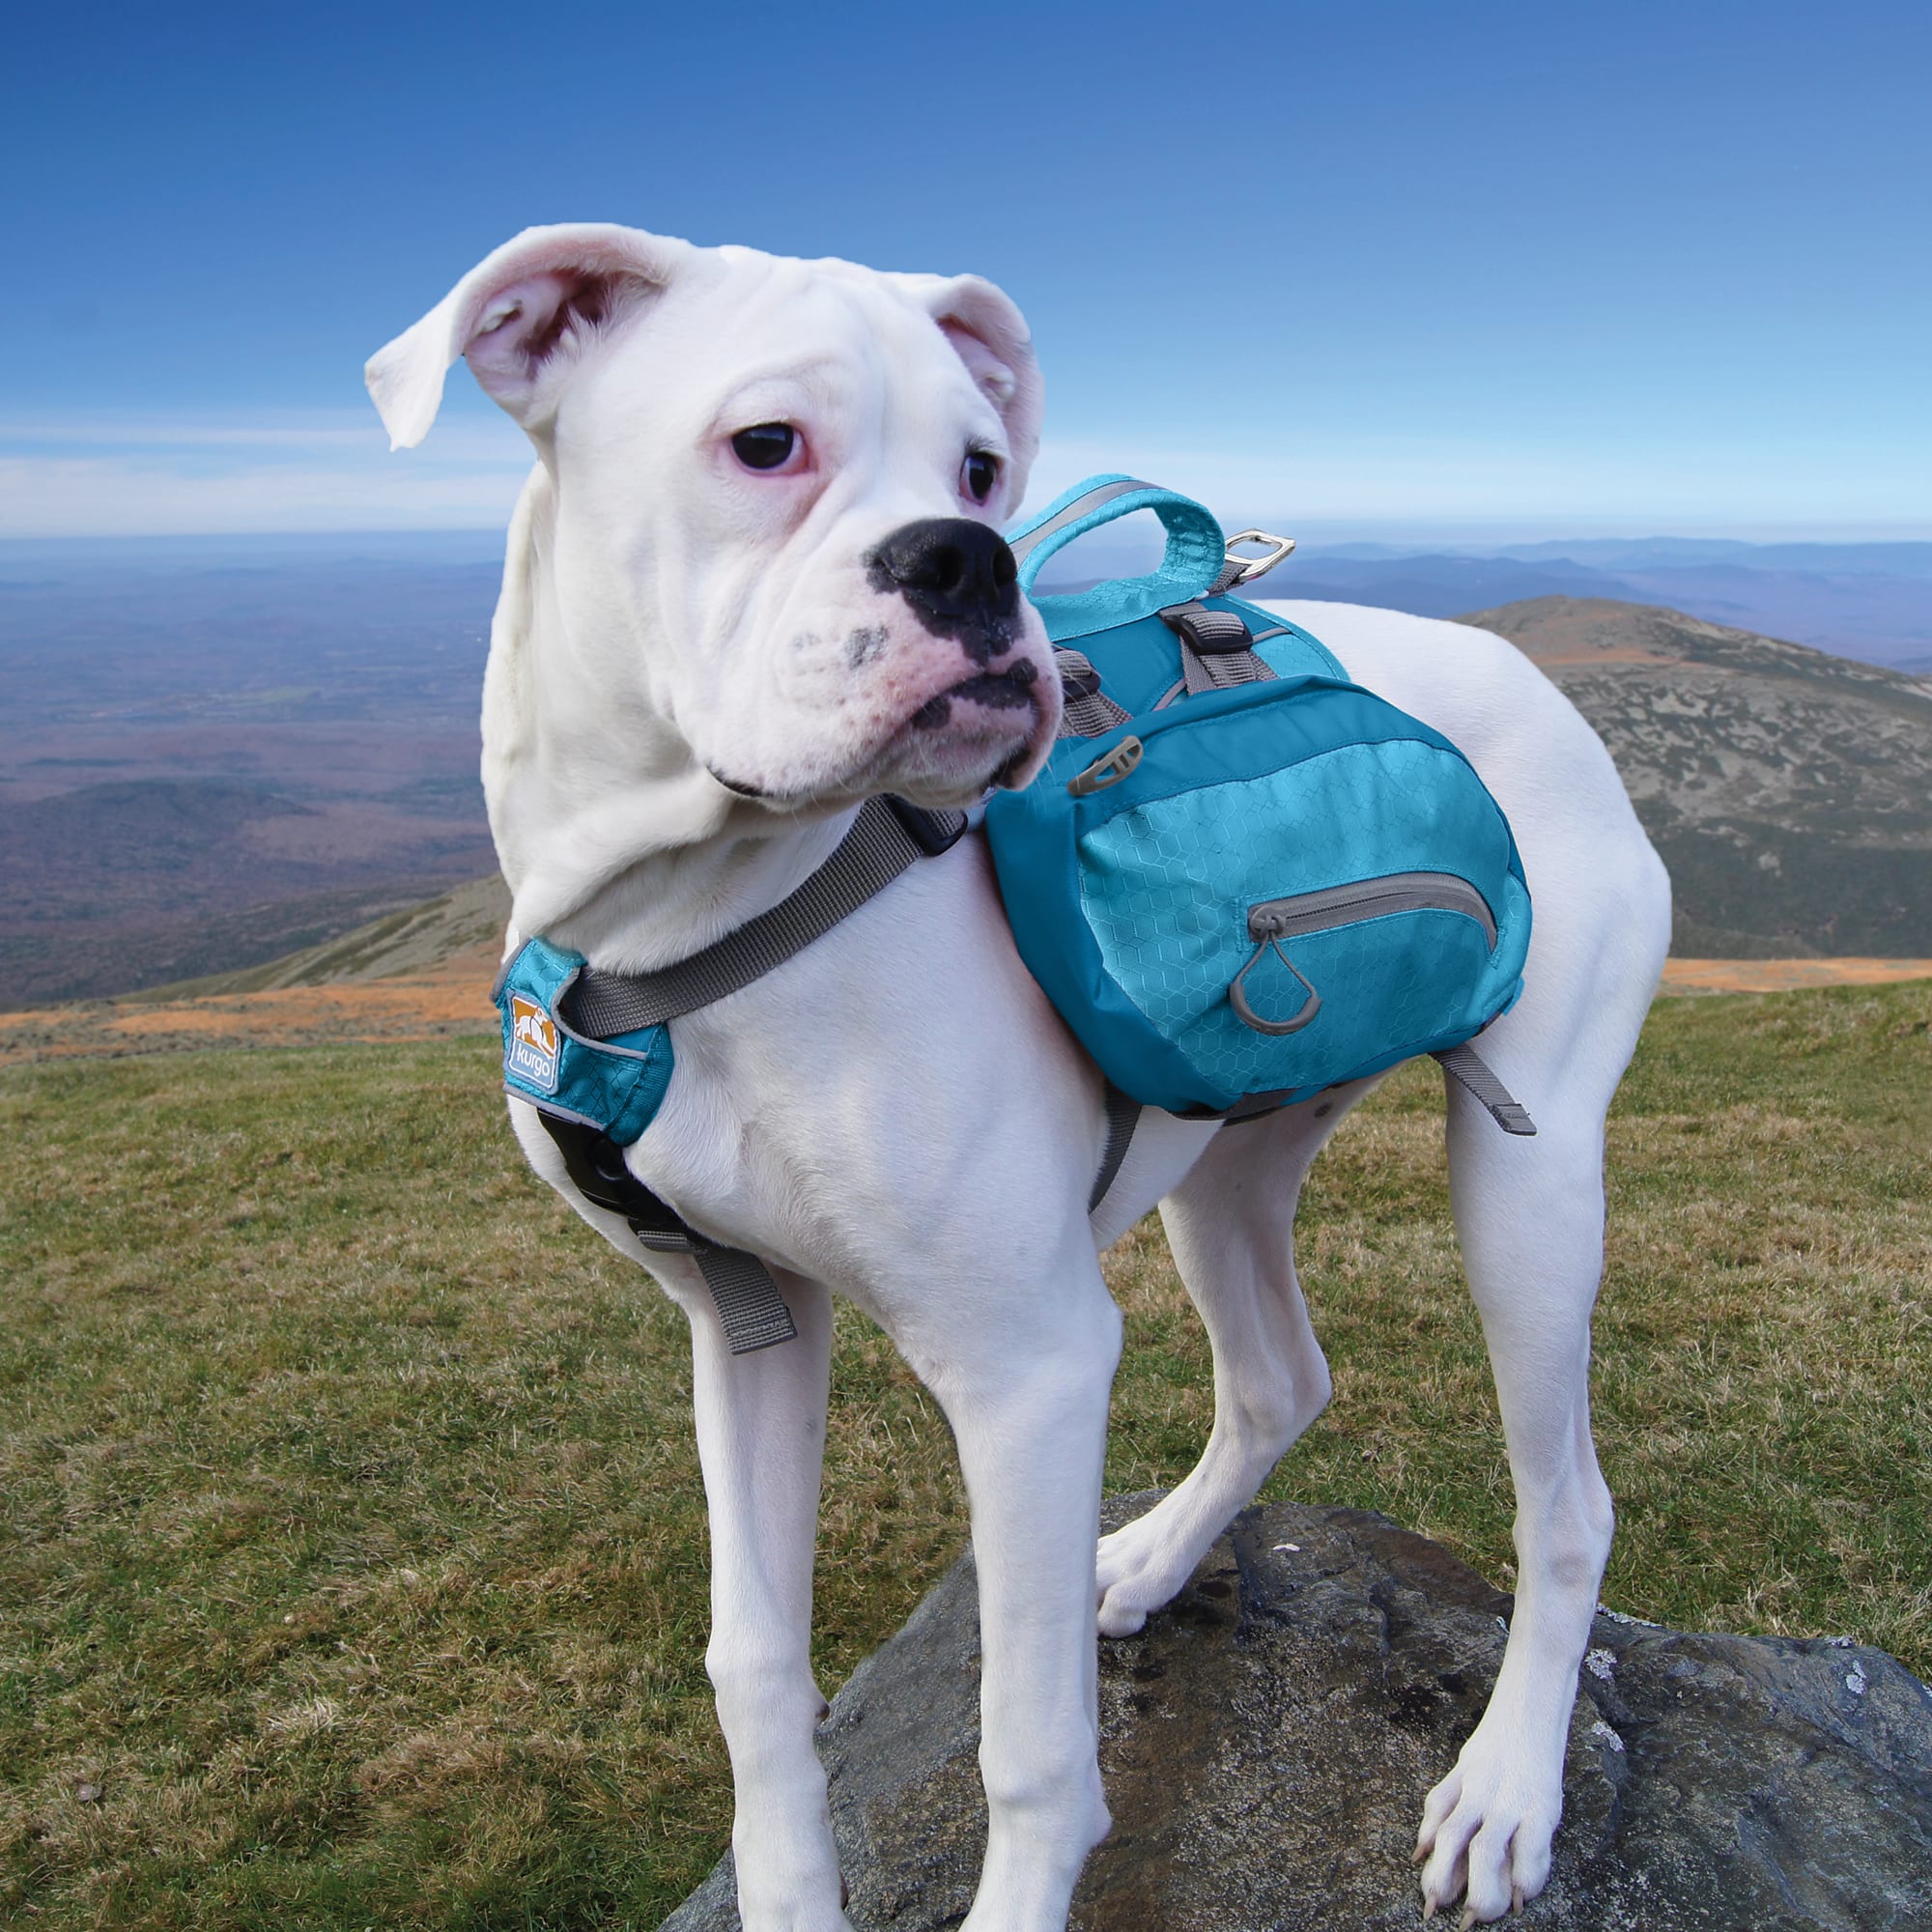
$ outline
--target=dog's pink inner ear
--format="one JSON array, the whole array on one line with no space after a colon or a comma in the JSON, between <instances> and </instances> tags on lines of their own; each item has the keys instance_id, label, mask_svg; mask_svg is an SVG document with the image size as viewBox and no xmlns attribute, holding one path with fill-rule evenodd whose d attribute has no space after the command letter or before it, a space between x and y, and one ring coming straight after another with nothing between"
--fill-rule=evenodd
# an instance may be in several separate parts
<instances>
[{"instance_id":1,"label":"dog's pink inner ear","mask_svg":"<svg viewBox=\"0 0 1932 1932\"><path fill-rule=\"evenodd\" d=\"M1017 382L1014 371L988 343L956 319L941 317L940 326L981 391L1004 412L1015 394Z\"/></svg>"},{"instance_id":2,"label":"dog's pink inner ear","mask_svg":"<svg viewBox=\"0 0 1932 1932\"><path fill-rule=\"evenodd\" d=\"M1042 384L1030 335L1019 310L1001 290L975 276L923 283L919 294L979 387L999 412L1007 431L1011 455L1008 507L1016 507L1024 490L1026 475L1037 451L1042 407Z\"/></svg>"},{"instance_id":3,"label":"dog's pink inner ear","mask_svg":"<svg viewBox=\"0 0 1932 1932\"><path fill-rule=\"evenodd\" d=\"M513 414L522 414L531 401L546 366L569 348L579 348L597 327L614 318L624 296L624 277L609 272L559 269L536 274L494 294L484 302L463 352L481 386Z\"/></svg>"}]
</instances>

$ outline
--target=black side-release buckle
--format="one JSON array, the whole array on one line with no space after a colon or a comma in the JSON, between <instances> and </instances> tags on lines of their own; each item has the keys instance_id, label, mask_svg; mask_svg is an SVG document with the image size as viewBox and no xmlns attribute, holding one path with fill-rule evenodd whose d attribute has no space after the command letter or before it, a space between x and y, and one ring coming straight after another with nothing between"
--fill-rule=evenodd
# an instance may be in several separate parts
<instances>
[{"instance_id":1,"label":"black side-release buckle","mask_svg":"<svg viewBox=\"0 0 1932 1932\"><path fill-rule=\"evenodd\" d=\"M1198 655L1208 656L1245 652L1253 642L1245 621L1236 611L1210 610L1197 601L1160 610L1159 615Z\"/></svg>"},{"instance_id":2,"label":"black side-release buckle","mask_svg":"<svg viewBox=\"0 0 1932 1932\"><path fill-rule=\"evenodd\" d=\"M538 1107L539 1119L561 1153L571 1181L591 1206L623 1215L641 1246L650 1251L687 1255L695 1261L713 1297L730 1352L737 1356L794 1339L797 1331L789 1308L768 1267L753 1255L718 1244L690 1227L672 1208L630 1173L621 1149L610 1136L588 1122L562 1118Z\"/></svg>"},{"instance_id":3,"label":"black side-release buckle","mask_svg":"<svg viewBox=\"0 0 1932 1932\"><path fill-rule=\"evenodd\" d=\"M1060 672L1065 701L1071 702L1096 695L1101 689L1100 674L1085 657L1075 653L1057 650L1055 656Z\"/></svg>"},{"instance_id":4,"label":"black side-release buckle","mask_svg":"<svg viewBox=\"0 0 1932 1932\"><path fill-rule=\"evenodd\" d=\"M968 823L967 814L955 811L925 810L895 795L886 795L886 801L924 857L936 857L951 849L964 834Z\"/></svg>"}]
</instances>

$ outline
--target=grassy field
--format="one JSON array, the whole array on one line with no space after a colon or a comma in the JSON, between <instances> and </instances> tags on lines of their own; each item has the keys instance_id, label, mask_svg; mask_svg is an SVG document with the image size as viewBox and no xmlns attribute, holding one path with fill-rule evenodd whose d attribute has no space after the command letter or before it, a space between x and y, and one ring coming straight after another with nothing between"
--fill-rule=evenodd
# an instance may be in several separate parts
<instances>
[{"instance_id":1,"label":"grassy field","mask_svg":"<svg viewBox=\"0 0 1932 1932\"><path fill-rule=\"evenodd\" d=\"M0 1406L0 1918L58 1928L651 1927L716 1857L728 1824L727 1776L704 1681L705 1549L684 1347L668 1306L522 1172L501 1119L487 1041L189 1055L19 1069L0 1078L5 1151ZM1613 1124L1610 1260L1598 1328L1598 1435L1622 1519L1607 1600L1662 1620L1750 1631L1852 1632L1932 1672L1932 984L1665 1003L1655 1012ZM1506 1583L1509 1497L1492 1395L1446 1214L1435 1080L1411 1069L1372 1101L1317 1171L1302 1218L1303 1270L1338 1385L1333 1406L1274 1480L1274 1492L1378 1508L1445 1538ZM944 1424L878 1335L847 1311L839 1330L819 1582L818 1662L828 1690L896 1624L960 1544L964 1519ZM1200 1447L1209 1411L1204 1349L1152 1224L1111 1258L1130 1340L1116 1397L1109 1486L1129 1490L1178 1478Z\"/></svg>"}]
</instances>

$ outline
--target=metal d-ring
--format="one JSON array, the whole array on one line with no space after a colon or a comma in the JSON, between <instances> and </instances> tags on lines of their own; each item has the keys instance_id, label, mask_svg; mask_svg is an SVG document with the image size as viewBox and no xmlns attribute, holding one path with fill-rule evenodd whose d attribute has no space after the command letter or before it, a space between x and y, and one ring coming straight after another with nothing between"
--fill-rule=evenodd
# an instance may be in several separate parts
<instances>
[{"instance_id":1,"label":"metal d-ring","mask_svg":"<svg viewBox=\"0 0 1932 1932\"><path fill-rule=\"evenodd\" d=\"M1239 574L1234 578L1228 586L1230 590L1240 588L1264 576L1295 550L1297 540L1249 527L1226 539L1225 549L1227 563L1241 565ZM1271 546L1265 554L1254 557L1236 557L1234 546L1244 543L1257 543Z\"/></svg>"},{"instance_id":2,"label":"metal d-ring","mask_svg":"<svg viewBox=\"0 0 1932 1932\"><path fill-rule=\"evenodd\" d=\"M1300 1032L1316 1018L1321 1008L1321 996L1281 948L1278 935L1267 934L1229 987L1229 999L1238 1018L1251 1029L1267 1036L1285 1036ZM1308 998L1297 1011L1286 1021L1267 1021L1255 1014L1243 989L1243 982L1270 948L1293 977L1307 990Z\"/></svg>"}]
</instances>

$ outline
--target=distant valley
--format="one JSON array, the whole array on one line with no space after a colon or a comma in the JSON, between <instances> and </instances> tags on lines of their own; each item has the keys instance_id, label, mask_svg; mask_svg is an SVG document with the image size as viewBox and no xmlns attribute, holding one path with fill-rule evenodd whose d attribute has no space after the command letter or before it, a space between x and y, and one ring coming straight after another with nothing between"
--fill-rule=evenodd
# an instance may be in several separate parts
<instances>
[{"instance_id":1,"label":"distant valley","mask_svg":"<svg viewBox=\"0 0 1932 1932\"><path fill-rule=\"evenodd\" d=\"M1791 639L1837 655L1910 672L1932 672L1932 581L1869 573L1803 571L1707 563L1607 569L1567 558L1431 556L1355 559L1316 554L1295 580L1295 595L1378 604L1435 616L1556 595L1668 607L1712 622Z\"/></svg>"},{"instance_id":2,"label":"distant valley","mask_svg":"<svg viewBox=\"0 0 1932 1932\"><path fill-rule=\"evenodd\" d=\"M477 718L482 667L498 572L472 538L462 554L321 552L303 544L242 547L208 558L163 547L73 546L29 556L0 553L0 673L15 696L0 755L0 890L11 915L0 934L0 1006L101 996L254 964L337 934L494 867L477 771Z\"/></svg>"},{"instance_id":3,"label":"distant valley","mask_svg":"<svg viewBox=\"0 0 1932 1932\"><path fill-rule=\"evenodd\" d=\"M304 976L336 977L341 935L385 930L494 865L477 776L477 712L499 539L440 538L0 549L0 671L16 696L0 753L0 1008L104 996L204 978L245 979L302 950ZM1932 665L1932 545L1751 547L1654 541L1434 554L1341 544L1295 556L1265 583L1271 593L1385 604L1497 627L1545 666L1607 739L1679 886L1678 951L1733 956L1932 952L1932 691L1897 668ZM467 945L501 903L487 893L454 901ZM1085 546L1088 569L1134 570L1147 561ZM1668 579L1695 596L1633 593ZM1830 645L1829 655L1762 633Z\"/></svg>"}]
</instances>

